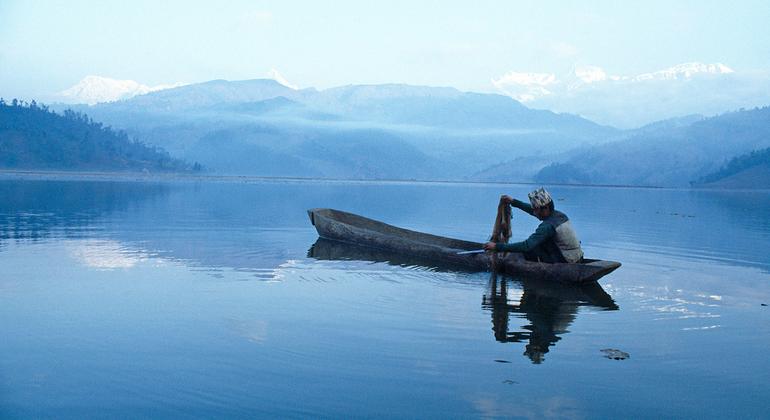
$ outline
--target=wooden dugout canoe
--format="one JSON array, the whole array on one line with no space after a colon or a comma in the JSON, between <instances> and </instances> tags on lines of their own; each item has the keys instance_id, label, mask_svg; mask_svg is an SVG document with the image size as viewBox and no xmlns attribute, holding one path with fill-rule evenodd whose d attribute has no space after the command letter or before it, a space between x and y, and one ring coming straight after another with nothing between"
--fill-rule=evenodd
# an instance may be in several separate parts
<instances>
[{"instance_id":1,"label":"wooden dugout canoe","mask_svg":"<svg viewBox=\"0 0 770 420\"><path fill-rule=\"evenodd\" d=\"M579 263L545 263L526 261L521 253L499 253L457 254L458 252L482 249L482 243L453 239L400 228L354 214L332 209L317 208L308 210L308 214L320 237L356 245L373 248L440 264L471 270L498 270L514 276L576 284L593 282L621 266L620 262L588 259L584 259Z\"/></svg>"}]
</instances>

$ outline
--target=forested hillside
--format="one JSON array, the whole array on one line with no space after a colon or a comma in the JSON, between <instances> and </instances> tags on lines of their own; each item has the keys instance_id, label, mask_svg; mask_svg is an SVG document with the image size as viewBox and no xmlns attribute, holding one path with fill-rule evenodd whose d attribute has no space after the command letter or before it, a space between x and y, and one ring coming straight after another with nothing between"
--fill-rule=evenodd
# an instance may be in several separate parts
<instances>
[{"instance_id":1,"label":"forested hillside","mask_svg":"<svg viewBox=\"0 0 770 420\"><path fill-rule=\"evenodd\" d=\"M732 188L770 188L770 148L760 150L756 150L744 155L738 156L732 159L723 167L719 170L704 176L692 183L695 186L708 186Z\"/></svg>"},{"instance_id":2,"label":"forested hillside","mask_svg":"<svg viewBox=\"0 0 770 420\"><path fill-rule=\"evenodd\" d=\"M151 147L130 138L122 131L115 131L109 127L94 121L84 114L65 109L61 116L44 105L39 105L34 101L28 103L14 99L9 103L0 98L0 168L7 169L103 170L128 171L132 170L167 171L183 171L200 170L200 164L191 165L173 158L165 151L156 147Z\"/></svg>"}]
</instances>

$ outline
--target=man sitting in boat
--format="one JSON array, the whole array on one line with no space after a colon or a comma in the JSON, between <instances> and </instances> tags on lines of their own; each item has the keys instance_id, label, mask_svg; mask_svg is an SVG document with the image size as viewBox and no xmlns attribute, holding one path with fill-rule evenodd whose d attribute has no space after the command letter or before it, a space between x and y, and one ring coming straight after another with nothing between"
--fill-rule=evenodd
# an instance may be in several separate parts
<instances>
[{"instance_id":1,"label":"man sitting in boat","mask_svg":"<svg viewBox=\"0 0 770 420\"><path fill-rule=\"evenodd\" d=\"M542 221L533 234L523 241L514 243L489 242L484 245L484 250L499 252L522 252L527 260L544 262L548 263L565 262L573 263L578 262L583 258L583 252L576 234L567 216L563 213L554 209L553 201L550 195L543 187L528 194L531 205L505 195L501 196L502 201L534 216Z\"/></svg>"}]
</instances>

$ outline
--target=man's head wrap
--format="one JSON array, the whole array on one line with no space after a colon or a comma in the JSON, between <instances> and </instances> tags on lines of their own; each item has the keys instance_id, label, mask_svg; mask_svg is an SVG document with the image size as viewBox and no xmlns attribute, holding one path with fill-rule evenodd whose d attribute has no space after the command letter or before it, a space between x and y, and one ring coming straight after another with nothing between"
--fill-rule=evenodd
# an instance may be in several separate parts
<instances>
[{"instance_id":1,"label":"man's head wrap","mask_svg":"<svg viewBox=\"0 0 770 420\"><path fill-rule=\"evenodd\" d=\"M542 187L538 189L529 193L528 197L533 208L537 208L544 207L551 203L552 203L552 196Z\"/></svg>"}]
</instances>

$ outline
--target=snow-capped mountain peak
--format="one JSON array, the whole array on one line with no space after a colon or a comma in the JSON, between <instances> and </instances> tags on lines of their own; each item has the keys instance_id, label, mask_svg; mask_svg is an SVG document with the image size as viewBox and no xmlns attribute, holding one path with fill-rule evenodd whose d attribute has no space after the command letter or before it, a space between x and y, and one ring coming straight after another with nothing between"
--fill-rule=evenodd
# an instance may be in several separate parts
<instances>
[{"instance_id":1,"label":"snow-capped mountain peak","mask_svg":"<svg viewBox=\"0 0 770 420\"><path fill-rule=\"evenodd\" d=\"M584 83L592 83L597 82L604 81L608 79L608 75L602 68L595 66L583 66L581 67L576 67L573 71L575 77L579 80Z\"/></svg>"},{"instance_id":2,"label":"snow-capped mountain peak","mask_svg":"<svg viewBox=\"0 0 770 420\"><path fill-rule=\"evenodd\" d=\"M293 90L299 90L299 87L291 83L280 74L277 70L273 68L267 74L268 78L273 80L284 86Z\"/></svg>"},{"instance_id":3,"label":"snow-capped mountain peak","mask_svg":"<svg viewBox=\"0 0 770 420\"><path fill-rule=\"evenodd\" d=\"M596 86L611 83L633 84L654 81L665 81L688 80L698 76L708 75L717 76L734 73L734 70L721 63L708 64L697 62L677 64L669 68L653 72L629 76L609 75L602 68L595 66L584 66L576 67L561 79L551 73L532 73L511 71L496 79L491 80L494 87L504 94L512 97L521 102L531 102L546 97L557 97L564 94L571 94L576 91L581 90L588 85Z\"/></svg>"},{"instance_id":4,"label":"snow-capped mountain peak","mask_svg":"<svg viewBox=\"0 0 770 420\"><path fill-rule=\"evenodd\" d=\"M512 72L492 81L493 85L500 93L525 102L526 106L580 115L600 123L625 128L635 127L668 117L694 114L711 115L733 109L764 106L769 102L770 72L746 72L736 71L722 63L685 62L655 72L620 75L614 75L596 66L576 67L562 75L548 79L548 86L536 85L529 78L509 76L524 74Z\"/></svg>"},{"instance_id":5,"label":"snow-capped mountain peak","mask_svg":"<svg viewBox=\"0 0 770 420\"><path fill-rule=\"evenodd\" d=\"M504 75L497 79L490 80L494 86L506 94L521 102L527 102L543 96L551 94L551 92L547 87L558 83L557 75L550 73L525 73L512 71Z\"/></svg>"},{"instance_id":6,"label":"snow-capped mountain peak","mask_svg":"<svg viewBox=\"0 0 770 420\"><path fill-rule=\"evenodd\" d=\"M58 97L65 102L72 103L84 103L90 105L105 102L111 102L130 98L134 96L165 89L181 86L183 84L148 86L132 80L117 80L101 76L89 75L82 79L75 85L57 94Z\"/></svg>"},{"instance_id":7,"label":"snow-capped mountain peak","mask_svg":"<svg viewBox=\"0 0 770 420\"><path fill-rule=\"evenodd\" d=\"M734 70L721 63L714 63L710 64L694 62L679 64L669 68L650 73L639 74L631 79L635 81L689 79L696 75L711 74L725 74L734 73Z\"/></svg>"}]
</instances>

